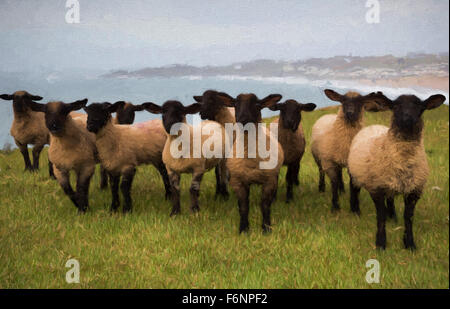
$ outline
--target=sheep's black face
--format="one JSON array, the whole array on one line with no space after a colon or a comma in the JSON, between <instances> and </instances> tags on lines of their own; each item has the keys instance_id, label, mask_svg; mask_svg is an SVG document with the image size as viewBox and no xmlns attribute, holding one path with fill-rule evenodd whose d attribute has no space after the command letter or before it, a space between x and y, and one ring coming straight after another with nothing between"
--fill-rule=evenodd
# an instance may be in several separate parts
<instances>
[{"instance_id":1,"label":"sheep's black face","mask_svg":"<svg viewBox=\"0 0 450 309\"><path fill-rule=\"evenodd\" d=\"M403 95L395 100L392 108L393 112L393 125L401 131L407 134L412 135L416 134L422 130L423 124L421 117L426 108L420 99L413 95Z\"/></svg>"},{"instance_id":2,"label":"sheep's black face","mask_svg":"<svg viewBox=\"0 0 450 309\"><path fill-rule=\"evenodd\" d=\"M12 100L13 102L13 108L16 113L22 113L28 110L29 110L29 106L30 104L33 100L37 101L42 100L42 97L30 94L28 92L24 91L18 91L11 95L5 94L0 95L0 98L4 100Z\"/></svg>"},{"instance_id":3,"label":"sheep's black face","mask_svg":"<svg viewBox=\"0 0 450 309\"><path fill-rule=\"evenodd\" d=\"M255 124L261 121L261 110L266 107L269 108L273 107L282 97L281 95L277 94L272 94L263 99L259 100L255 94L240 94L233 102L235 109L236 122L240 123L244 126L249 123L253 123Z\"/></svg>"},{"instance_id":4,"label":"sheep's black face","mask_svg":"<svg viewBox=\"0 0 450 309\"><path fill-rule=\"evenodd\" d=\"M301 111L311 111L315 109L316 105L312 103L303 104L298 102L294 100L287 100L286 102L277 104L270 108L272 110L280 110L280 118L281 124L285 129L292 130L293 132L297 131L299 125L301 121Z\"/></svg>"},{"instance_id":5,"label":"sheep's black face","mask_svg":"<svg viewBox=\"0 0 450 309\"><path fill-rule=\"evenodd\" d=\"M118 122L120 124L133 124L133 123L135 119L135 111L141 110L143 110L138 107L140 106L136 106L130 103L127 103L123 102L125 103L117 107L116 113Z\"/></svg>"},{"instance_id":6,"label":"sheep's black face","mask_svg":"<svg viewBox=\"0 0 450 309\"><path fill-rule=\"evenodd\" d=\"M201 96L194 96L194 98L197 102L201 104L200 115L202 120L211 120L215 121L217 115L224 106L221 100L217 96L218 92L213 90L208 90Z\"/></svg>"},{"instance_id":7,"label":"sheep's black face","mask_svg":"<svg viewBox=\"0 0 450 309\"><path fill-rule=\"evenodd\" d=\"M84 109L88 115L87 122L87 129L88 131L96 134L105 126L111 117L111 111L109 110L112 105L109 103L93 103Z\"/></svg>"},{"instance_id":8,"label":"sheep's black face","mask_svg":"<svg viewBox=\"0 0 450 309\"><path fill-rule=\"evenodd\" d=\"M328 98L334 101L339 101L342 105L343 113L346 121L352 124L360 120L363 113L363 108L365 103L369 101L367 96L362 96L355 92L349 92L344 95L339 95L341 94L329 89L327 89L324 91Z\"/></svg>"},{"instance_id":9,"label":"sheep's black face","mask_svg":"<svg viewBox=\"0 0 450 309\"><path fill-rule=\"evenodd\" d=\"M240 123L244 126L249 123L254 123L254 124L258 123L261 119L261 111L262 107L256 95L252 94L241 94L236 98L235 109L236 122Z\"/></svg>"},{"instance_id":10,"label":"sheep's black face","mask_svg":"<svg viewBox=\"0 0 450 309\"><path fill-rule=\"evenodd\" d=\"M185 121L185 107L178 101L166 101L162 106L162 119L164 127L166 131L166 132L170 134L170 131L173 125L177 123L181 123Z\"/></svg>"}]
</instances>

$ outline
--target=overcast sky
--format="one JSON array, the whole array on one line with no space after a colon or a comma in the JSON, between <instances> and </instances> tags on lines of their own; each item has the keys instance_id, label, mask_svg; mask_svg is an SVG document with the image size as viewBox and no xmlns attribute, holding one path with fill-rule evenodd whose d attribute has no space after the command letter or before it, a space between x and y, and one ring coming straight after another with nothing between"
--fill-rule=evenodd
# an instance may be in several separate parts
<instances>
[{"instance_id":1,"label":"overcast sky","mask_svg":"<svg viewBox=\"0 0 450 309\"><path fill-rule=\"evenodd\" d=\"M44 69L90 68L95 69L129 69L178 63L197 65L220 65L263 58L291 60L339 55L404 55L410 52L448 52L449 40L449 0L380 0L380 24L370 24L366 23L366 0L192 0L188 1L114 0L79 0L81 24L69 24L65 22L66 0L0 0L0 70L29 71Z\"/></svg>"}]
</instances>

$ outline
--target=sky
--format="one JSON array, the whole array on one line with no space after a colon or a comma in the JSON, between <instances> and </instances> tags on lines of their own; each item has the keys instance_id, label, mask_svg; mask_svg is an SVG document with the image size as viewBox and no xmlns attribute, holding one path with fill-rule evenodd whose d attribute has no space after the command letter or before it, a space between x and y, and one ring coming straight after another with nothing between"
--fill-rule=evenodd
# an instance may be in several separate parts
<instances>
[{"instance_id":1,"label":"sky","mask_svg":"<svg viewBox=\"0 0 450 309\"><path fill-rule=\"evenodd\" d=\"M449 51L449 0L379 0L380 22L371 24L366 21L366 14L371 9L366 7L367 0L255 0L168 0L164 1L142 0L80 0L80 24L70 24L66 22L66 0L0 0L0 70L25 72L38 70L97 69L101 70L134 69L151 66L162 66L177 63L201 66L206 65L225 65L237 62L258 59L293 60L351 54L360 56L393 54L399 56L412 52L440 53Z\"/></svg>"}]
</instances>

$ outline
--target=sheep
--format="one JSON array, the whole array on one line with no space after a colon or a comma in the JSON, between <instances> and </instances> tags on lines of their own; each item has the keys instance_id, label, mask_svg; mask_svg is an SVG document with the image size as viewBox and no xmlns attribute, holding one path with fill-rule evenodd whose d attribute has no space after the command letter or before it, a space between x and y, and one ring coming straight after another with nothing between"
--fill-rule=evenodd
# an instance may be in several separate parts
<instances>
[{"instance_id":1,"label":"sheep","mask_svg":"<svg viewBox=\"0 0 450 309\"><path fill-rule=\"evenodd\" d=\"M45 125L44 114L35 112L30 109L29 105L32 100L37 101L43 100L41 96L33 95L25 91L17 91L12 94L4 94L0 95L0 99L13 101L14 119L9 133L13 136L15 143L19 149L23 157L26 171L35 171L39 169L39 160L40 154L44 146L49 143L50 137L49 132ZM33 159L33 163L31 163L28 150L28 144L34 145L32 152ZM49 160L49 172L50 176L53 176L53 171L51 162Z\"/></svg>"},{"instance_id":2,"label":"sheep","mask_svg":"<svg viewBox=\"0 0 450 309\"><path fill-rule=\"evenodd\" d=\"M445 102L446 97L440 94L434 95L423 101L413 95L403 95L392 101L379 92L374 95L379 103L393 111L390 128L380 125L375 125L364 128L355 136L351 145L348 160L348 168L355 187L352 193L351 206L359 208L359 202L358 195L361 187L365 188L369 193L376 207L377 219L376 248L386 249L386 236L385 223L387 215L392 218L396 218L394 200L395 194L403 194L405 206L404 213L405 228L403 240L404 248L413 250L417 247L414 242L412 227L412 220L415 206L420 198L427 180L429 171L423 139L423 121L421 117L424 111L436 108ZM385 204L385 198L387 202L387 208Z\"/></svg>"},{"instance_id":3,"label":"sheep","mask_svg":"<svg viewBox=\"0 0 450 309\"><path fill-rule=\"evenodd\" d=\"M33 111L45 114L45 122L46 126L50 132L51 137L48 155L50 160L54 166L54 173L58 182L66 194L72 201L80 213L86 212L89 207L88 197L90 180L95 171L95 167L98 162L97 151L95 144L95 135L86 130L84 120L79 118L72 118L70 112L80 109L85 106L88 100L84 99L71 103L64 103L59 101L42 104L32 101L30 103L30 107ZM75 171L77 178L76 192L73 190L70 183L70 171Z\"/></svg>"},{"instance_id":4,"label":"sheep","mask_svg":"<svg viewBox=\"0 0 450 309\"><path fill-rule=\"evenodd\" d=\"M180 178L182 173L188 173L192 174L192 178L190 190L191 200L191 212L197 212L200 210L198 199L199 198L201 182L204 173L214 168L224 160L224 151L225 135L224 128L218 123L214 121L203 121L201 124L194 127L186 123L186 115L199 113L201 106L198 102L184 107L179 101L167 101L162 106L149 102L142 104L148 112L156 114L162 114L163 124L168 137L163 150L163 162L165 163L171 184L172 208L170 216L176 215L180 213ZM189 129L189 146L194 144L189 150L189 154L178 156L172 154L171 149L177 142L180 138L183 139L183 130L174 130L176 124L182 124ZM222 146L220 155L214 155L210 157L205 156L202 150L198 155L193 154L195 146L193 141L194 135L201 136L200 140L201 148L205 145L205 141L209 141L213 140L212 144L215 151L218 144ZM216 134L202 134L206 131L220 132L220 139L216 138Z\"/></svg>"},{"instance_id":5,"label":"sheep","mask_svg":"<svg viewBox=\"0 0 450 309\"><path fill-rule=\"evenodd\" d=\"M132 103L123 101L119 101L114 104L117 104L116 115L113 119L113 124L129 125L133 124L135 117L135 111L142 111L143 107L139 105L133 105ZM101 174L100 189L106 189L108 185L108 178L107 171L101 166L100 172ZM80 114L83 115L82 117L88 117L84 114Z\"/></svg>"},{"instance_id":6,"label":"sheep","mask_svg":"<svg viewBox=\"0 0 450 309\"><path fill-rule=\"evenodd\" d=\"M236 119L236 125L242 125L244 129L237 132L233 145L234 152L232 156L227 158L226 165L230 173L230 184L238 199L239 212L240 216L239 233L248 232L249 228L248 216L249 210L249 198L250 188L252 184L262 185L261 212L262 210L262 229L264 233L271 232L271 227L270 208L272 203L276 196L277 191L279 171L284 161L283 151L281 146L271 132L267 130L255 132L255 143L249 139L251 136L244 126L253 125L257 126L261 121L261 110L266 107L270 108L280 100L282 96L278 94L272 94L262 99L258 99L257 95L251 94L241 94L234 98L228 96L221 96L221 99L227 107L235 107ZM274 149L271 148L268 157L263 159L258 152L255 157L249 157L249 142L258 148L258 141L260 134L264 134L266 139L266 151L267 149L267 144L276 145ZM244 154L242 158L237 155L236 148L241 141L244 146ZM261 168L261 163L266 163L272 160L276 160L274 166L267 168Z\"/></svg>"},{"instance_id":7,"label":"sheep","mask_svg":"<svg viewBox=\"0 0 450 309\"><path fill-rule=\"evenodd\" d=\"M122 179L120 186L125 201L123 208L123 213L132 212L132 200L130 192L137 166L145 164L153 164L157 169L161 175L166 189L166 199L170 194L170 188L169 181L166 169L162 161L162 153L166 140L166 135L164 129L160 120L152 120L147 122L134 125L115 125L111 118L111 113L116 112L121 103L117 103L113 104L107 102L103 103L94 103L83 109L88 113L87 130L95 134L95 143L98 151L98 155L102 165L110 176L110 180L112 196L111 212L116 212L120 204L118 190L121 177Z\"/></svg>"},{"instance_id":8,"label":"sheep","mask_svg":"<svg viewBox=\"0 0 450 309\"><path fill-rule=\"evenodd\" d=\"M130 102L121 101L117 101L119 102L113 103L117 105L116 113L116 117L113 118L113 123L115 124L119 124L123 125L124 124L129 125L133 124L135 117L135 112L139 111L143 111L144 109L142 105L135 105Z\"/></svg>"},{"instance_id":9,"label":"sheep","mask_svg":"<svg viewBox=\"0 0 450 309\"><path fill-rule=\"evenodd\" d=\"M287 165L286 184L287 182L286 203L290 202L293 197L292 189L294 184L299 185L298 177L300 166L300 162L303 156L305 149L305 137L301 123L301 111L313 111L317 106L313 103L302 104L294 100L288 100L283 103L278 103L270 108L273 111L280 111L280 116L271 122L278 125L278 141L282 147L284 155L284 160L283 165Z\"/></svg>"},{"instance_id":10,"label":"sheep","mask_svg":"<svg viewBox=\"0 0 450 309\"><path fill-rule=\"evenodd\" d=\"M325 181L324 177L326 172L331 181L332 189L332 211L339 211L340 209L338 198L339 196L339 191L344 191L344 186L342 178L342 168L346 167L349 150L353 138L363 127L363 119L364 114L363 109L365 105L370 106L372 111L376 111L377 104L371 94L363 96L355 92L347 92L344 96L330 89L324 91L328 98L341 103L337 114L329 115L325 115L318 119L313 126L311 140L311 150L316 163L319 169L319 192L325 191ZM360 216L360 210L352 207L351 211ZM352 181L350 178L350 187L352 187Z\"/></svg>"},{"instance_id":11,"label":"sheep","mask_svg":"<svg viewBox=\"0 0 450 309\"><path fill-rule=\"evenodd\" d=\"M228 123L233 125L235 122L234 108L228 107L223 103L222 97L231 98L229 95L223 92L219 92L214 90L206 90L202 96L193 96L194 100L200 104L201 104L200 115L203 120L209 120L218 122L223 126ZM215 197L222 196L227 200L229 196L227 185L229 173L226 169L225 160L224 160L215 168L216 182L216 192Z\"/></svg>"}]
</instances>

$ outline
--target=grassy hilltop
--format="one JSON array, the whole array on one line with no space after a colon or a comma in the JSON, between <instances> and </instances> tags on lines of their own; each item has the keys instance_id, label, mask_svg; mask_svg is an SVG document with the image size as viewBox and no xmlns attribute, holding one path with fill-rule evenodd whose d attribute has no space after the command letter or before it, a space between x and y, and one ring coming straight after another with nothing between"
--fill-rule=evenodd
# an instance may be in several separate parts
<instances>
[{"instance_id":1,"label":"grassy hilltop","mask_svg":"<svg viewBox=\"0 0 450 309\"><path fill-rule=\"evenodd\" d=\"M139 168L133 185L134 212L127 216L109 214L110 191L99 191L99 174L95 175L91 184L90 204L92 209L85 215L77 215L75 208L56 182L49 179L46 164L46 150L41 157L41 171L35 174L23 173L23 160L18 150L0 153L0 288L449 288L449 106L442 106L436 110L425 112L425 144L431 171L425 191L416 208L414 219L414 231L418 250L413 253L403 249L403 201L401 197L395 198L399 222L387 222L387 251L377 251L374 246L376 228L375 209L368 193L362 189L361 200L362 217L358 218L349 212L348 179L346 174L346 194L341 196L342 211L332 215L330 187L328 179L326 193L318 193L318 172L308 146L301 165L300 186L294 189L294 203L285 204L285 167L281 173L277 202L272 207L273 232L267 236L262 235L260 225L259 188L253 188L251 194L250 231L249 235L239 235L237 203L233 193L228 201L214 200L215 178L212 172L205 175L201 190L199 214L189 212L189 192L190 176L182 176L182 214L174 218L169 218L170 202L164 200L163 184L155 168L148 166ZM80 284L67 284L65 263L69 258L76 258L81 264ZM366 284L366 261L373 258L380 262L381 284ZM312 124L323 114L335 112L335 107L303 114L302 123L309 143ZM366 124L389 124L390 112L374 114L366 113Z\"/></svg>"}]
</instances>

